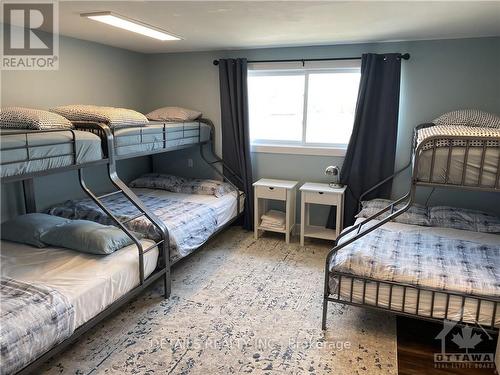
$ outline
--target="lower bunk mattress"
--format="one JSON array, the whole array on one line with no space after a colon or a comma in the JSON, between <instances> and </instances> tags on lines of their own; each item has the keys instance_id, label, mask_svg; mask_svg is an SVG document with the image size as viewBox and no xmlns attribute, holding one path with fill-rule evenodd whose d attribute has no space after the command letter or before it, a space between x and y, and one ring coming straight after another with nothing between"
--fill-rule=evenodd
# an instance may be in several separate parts
<instances>
[{"instance_id":1,"label":"lower bunk mattress","mask_svg":"<svg viewBox=\"0 0 500 375\"><path fill-rule=\"evenodd\" d=\"M141 200L168 228L170 239L170 259L172 263L188 255L207 241L212 234L238 215L238 199L239 193L233 192L217 197L210 195L175 193L163 190L139 188L132 190ZM47 213L72 219L79 219L95 221L107 225L113 225L112 220L90 199L68 201L50 208ZM121 220L130 218L140 213L124 196L116 195L102 199L103 204L108 208ZM147 218L139 217L126 224L128 228L144 235L149 239L160 240L160 234ZM244 200L243 194L240 198L240 212L242 211Z\"/></svg>"},{"instance_id":2,"label":"lower bunk mattress","mask_svg":"<svg viewBox=\"0 0 500 375\"><path fill-rule=\"evenodd\" d=\"M177 147L205 142L210 140L211 130L210 126L202 122L192 122L167 123L157 122L151 122L147 126L141 127L125 127L119 128L113 131L114 137L115 155L121 156L166 149L172 149Z\"/></svg>"},{"instance_id":3,"label":"lower bunk mattress","mask_svg":"<svg viewBox=\"0 0 500 375\"><path fill-rule=\"evenodd\" d=\"M26 134L13 134L19 132L19 129L2 129L0 137L0 145L1 177L7 177L37 172L69 166L75 164L86 163L99 160L103 158L102 146L100 137L92 133L85 131L71 130L63 130L55 132L37 133L30 134L30 130L25 130ZM73 135L74 133L75 146L73 150Z\"/></svg>"},{"instance_id":4,"label":"lower bunk mattress","mask_svg":"<svg viewBox=\"0 0 500 375\"><path fill-rule=\"evenodd\" d=\"M342 249L331 258L329 285L330 293L338 296L344 301L380 307L395 311L422 316L484 324L486 326L500 326L500 235L434 227L428 227L390 222ZM433 297L431 291L419 290L429 288L437 291ZM460 295L467 294L464 300ZM365 283L363 278L371 279ZM350 237L348 234L341 242Z\"/></svg>"},{"instance_id":5,"label":"lower bunk mattress","mask_svg":"<svg viewBox=\"0 0 500 375\"><path fill-rule=\"evenodd\" d=\"M138 250L134 244L106 256L93 255L55 247L36 248L31 246L7 241L1 241L0 270L1 270L0 295L2 306L0 317L1 357L1 374L13 374L73 334L74 330L91 319L140 283ZM160 251L156 248L144 254L144 277L151 275L157 266ZM144 248L152 245L151 241L143 240Z\"/></svg>"}]
</instances>

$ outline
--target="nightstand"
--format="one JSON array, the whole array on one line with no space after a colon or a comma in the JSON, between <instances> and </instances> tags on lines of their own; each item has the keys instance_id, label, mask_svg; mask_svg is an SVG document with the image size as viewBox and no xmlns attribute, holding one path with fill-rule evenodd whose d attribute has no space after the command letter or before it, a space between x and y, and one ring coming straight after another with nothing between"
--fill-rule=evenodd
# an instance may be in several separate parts
<instances>
[{"instance_id":1,"label":"nightstand","mask_svg":"<svg viewBox=\"0 0 500 375\"><path fill-rule=\"evenodd\" d=\"M306 183L300 187L301 195L301 223L300 242L303 247L304 243L304 238L307 237L331 240L336 240L342 229L343 212L344 194L347 187L337 188L331 188L328 184L320 183ZM336 206L336 229L331 229L317 225L310 225L309 208L309 204L315 204L332 206Z\"/></svg>"},{"instance_id":2,"label":"nightstand","mask_svg":"<svg viewBox=\"0 0 500 375\"><path fill-rule=\"evenodd\" d=\"M270 179L261 179L254 183L254 236L257 240L261 231L271 231L285 234L286 243L290 243L290 234L295 225L296 195L296 187L299 181L294 181ZM285 218L286 220L284 229L280 229L267 227L261 225L261 215L266 213L268 208L268 200L276 200L285 202Z\"/></svg>"}]
</instances>

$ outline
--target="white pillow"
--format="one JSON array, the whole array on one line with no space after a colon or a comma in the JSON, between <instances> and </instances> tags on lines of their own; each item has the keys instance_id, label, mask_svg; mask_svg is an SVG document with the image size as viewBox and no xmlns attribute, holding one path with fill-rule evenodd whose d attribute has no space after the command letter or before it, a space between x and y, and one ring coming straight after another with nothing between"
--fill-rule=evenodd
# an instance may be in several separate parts
<instances>
[{"instance_id":1,"label":"white pillow","mask_svg":"<svg viewBox=\"0 0 500 375\"><path fill-rule=\"evenodd\" d=\"M149 120L156 121L177 122L181 122L192 121L197 119L201 117L202 113L198 111L184 108L180 107L163 107L150 112L146 116Z\"/></svg>"},{"instance_id":2,"label":"white pillow","mask_svg":"<svg viewBox=\"0 0 500 375\"><path fill-rule=\"evenodd\" d=\"M0 109L0 128L28 129L31 130L64 129L72 129L73 127L72 123L67 119L57 114L48 111L22 107L8 107Z\"/></svg>"},{"instance_id":3,"label":"white pillow","mask_svg":"<svg viewBox=\"0 0 500 375\"><path fill-rule=\"evenodd\" d=\"M498 115L478 110L470 109L465 110L458 110L446 113L440 116L432 121L435 125L458 125L480 127L484 127L500 129L500 118Z\"/></svg>"},{"instance_id":4,"label":"white pillow","mask_svg":"<svg viewBox=\"0 0 500 375\"><path fill-rule=\"evenodd\" d=\"M51 112L57 113L67 118L72 121L89 121L103 123L107 124L110 128L123 127L130 127L145 126L149 122L144 115L136 111L129 109L121 108L90 105L67 105L53 108L50 109Z\"/></svg>"}]
</instances>

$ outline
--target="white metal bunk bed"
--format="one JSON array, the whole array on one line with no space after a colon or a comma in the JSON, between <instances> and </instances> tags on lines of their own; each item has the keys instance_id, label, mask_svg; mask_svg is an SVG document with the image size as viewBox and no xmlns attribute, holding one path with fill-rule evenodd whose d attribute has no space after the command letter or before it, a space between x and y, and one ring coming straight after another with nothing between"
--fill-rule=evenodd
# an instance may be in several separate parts
<instances>
[{"instance_id":1,"label":"white metal bunk bed","mask_svg":"<svg viewBox=\"0 0 500 375\"><path fill-rule=\"evenodd\" d=\"M138 267L136 281L133 276L121 292L113 294L99 306L83 315L74 331L60 343L43 353L35 353L35 357L16 373L23 374L31 373L48 359L59 353L74 342L83 334L140 293L154 282L162 278L164 282L164 295L167 299L170 294L170 268L168 262L168 230L118 177L113 154L113 138L110 129L106 126L90 122L74 122L75 129L27 130L2 130L0 138L2 158L0 165L2 171L0 183L23 182L26 213L36 212L35 190L33 184L33 178L71 170L77 170L80 184L85 193L108 215L113 223L125 232L134 244L125 251L114 257L117 271L126 272L131 267ZM141 215L147 218L158 231L160 238L156 241L146 241L138 239L134 233L101 202L103 196L98 196L85 184L84 169L95 165L106 165L110 181L130 204L134 206ZM33 253L29 247L2 241L2 277L11 278L16 275L16 266L10 262L9 254L20 255ZM44 265L61 260L63 265L67 259L76 257L70 250L50 249L55 251L48 257L40 257L39 262L42 270ZM36 268L29 278L23 282L37 283ZM93 266L99 268L99 262L93 259L86 271L91 271ZM45 285L58 284L57 274L53 280L45 280ZM93 278L96 274L90 273L88 277ZM113 276L107 275L109 281ZM124 262L123 256L129 259Z\"/></svg>"},{"instance_id":2,"label":"white metal bunk bed","mask_svg":"<svg viewBox=\"0 0 500 375\"><path fill-rule=\"evenodd\" d=\"M497 330L500 325L500 292L498 285L497 264L480 264L493 261L484 255L491 249L497 253L500 246L499 234L481 234L463 231L403 224L392 222L412 207L416 189L422 186L464 189L500 193L500 137L497 129L491 131L479 128L471 128L456 130L452 127L437 127L433 124L423 124L416 127L413 138L412 157L408 165L365 192L360 199L411 166L412 170L411 185L409 192L376 213L364 219L358 219L355 224L342 232L326 259L325 270L322 327L326 329L328 303L333 302L381 310L400 315L432 321L452 320L458 324L469 325L480 324L483 329ZM435 244L433 251L443 246L462 250L460 257L470 257L462 262L472 262L471 269L478 265L487 269L488 277L479 281L479 287L465 288L461 286L443 287L446 283L429 280L421 276L421 270L408 269L408 264L397 265L385 261L398 253L407 251L419 260L424 258L418 251L424 241L448 242ZM451 269L438 276L453 282L468 282L467 275L447 274ZM384 240L391 239L392 254L384 253ZM428 252L428 259L446 263L443 258ZM468 240L478 242L481 246L467 246ZM371 252L364 251L372 246ZM381 241L381 247L374 243ZM478 282L474 280L468 286Z\"/></svg>"}]
</instances>

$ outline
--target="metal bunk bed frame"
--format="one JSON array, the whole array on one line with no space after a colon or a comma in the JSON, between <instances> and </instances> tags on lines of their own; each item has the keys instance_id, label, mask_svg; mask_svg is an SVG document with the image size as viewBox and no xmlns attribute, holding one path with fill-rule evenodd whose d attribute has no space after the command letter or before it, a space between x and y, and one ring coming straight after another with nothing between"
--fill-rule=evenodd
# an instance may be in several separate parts
<instances>
[{"instance_id":1,"label":"metal bunk bed frame","mask_svg":"<svg viewBox=\"0 0 500 375\"><path fill-rule=\"evenodd\" d=\"M411 160L408 164L366 191L360 197L360 201L369 193L393 179L402 172L412 165L412 173L410 189L406 194L370 217L342 232L336 240L333 249L328 253L325 264L324 292L322 318L322 329L326 330L328 302L333 302L385 311L398 315L438 322L446 320L451 320L460 325L479 325L482 303L492 303L492 317L490 322L480 324L481 328L490 331L498 331L498 325L495 321L497 310L500 306L500 298L480 296L464 293L446 291L439 289L383 280L330 270L330 263L333 256L341 249L378 228L407 211L414 202L416 189L421 186L434 187L467 189L500 193L500 156L497 164L496 179L493 186L486 186L481 182L484 170L486 150L490 147L500 147L500 146L487 146L492 137L442 136L431 136L418 144L418 130L435 124L423 124L416 127L414 131ZM464 185L471 142L480 143L482 149L478 180L476 186ZM461 178L461 184L454 184L449 182L450 166L453 149L464 146L458 145L456 141L462 141L465 145L465 152L463 162ZM439 146L448 148L444 182L433 182L433 171L437 146L437 141L445 139L447 146ZM419 155L428 145L432 146L432 153L431 170L427 181L422 181L418 179L419 163ZM474 324L464 320L464 312L466 301L475 301L477 307L473 318ZM436 295L444 295L446 299L444 317L438 316L434 312ZM406 311L406 300L409 289L417 292L415 313ZM422 293L430 293L431 303L429 314L421 314L420 309L421 297ZM395 286L403 289L401 309L396 309L392 306L393 290ZM450 298L458 298L461 304L459 317L449 317ZM381 285L389 288L389 293L387 306L382 306L379 299L379 293ZM362 282L362 289L361 302L354 301L353 294L353 282ZM366 303L366 292L368 284L376 286L374 303ZM342 281L351 283L349 296L345 299L341 294ZM336 280L336 290L331 291L329 287L330 276ZM388 216L374 224L372 220L389 211ZM354 236L341 243L340 239L354 232ZM395 209L398 204L403 204L400 208ZM370 221L372 225L367 227Z\"/></svg>"},{"instance_id":2,"label":"metal bunk bed frame","mask_svg":"<svg viewBox=\"0 0 500 375\"><path fill-rule=\"evenodd\" d=\"M100 136L104 154L104 158L97 161L86 163L78 163L76 156L76 138L74 129L66 129L12 132L7 134L12 135L26 134L26 140L25 145L11 148L26 151L27 159L15 162L27 162L46 158L30 158L30 148L45 147L49 144L37 145L28 145L28 134L55 132L71 132L71 140L67 142L61 142L56 144L70 144L72 148L71 153L46 157L72 156L73 163L68 166L25 174L1 178L1 183L19 181L23 182L23 188L26 212L36 212L35 193L33 182L34 177L44 176L65 171L77 170L80 185L82 189L114 222L121 229L131 238L138 248L139 262L140 284L113 303L100 313L81 326L68 338L42 355L17 373L20 374L29 374L45 362L65 349L76 341L85 333L93 327L111 315L118 309L137 296L157 280L163 277L164 287L164 298L169 298L171 291L171 283L170 270L172 265L188 257L180 258L170 263L170 246L168 229L163 222L156 217L128 187L118 176L116 168L116 160L143 156L172 151L192 147L198 145L201 157L213 171L231 185L237 193L237 215L211 235L197 250L201 249L209 240L236 221L242 214L240 202L243 194L239 190L234 181L243 184L242 178L228 166L214 153L214 140L215 128L211 120L202 118L199 121L197 142L166 148L167 137L166 126L163 127L163 148L119 157L115 155L115 147L113 132L106 124L81 121L73 122L76 129L90 132ZM84 167L107 164L108 177L117 191L97 196L87 185L84 178ZM160 231L161 239L153 245L145 249L133 233L126 227L127 223L144 215ZM131 218L121 221L102 203L100 199L121 193L139 210L139 214ZM160 252L159 267L148 277L144 279L144 254L158 246ZM211 127L209 140L201 142L201 122ZM205 151L209 147L209 156ZM222 172L217 166L223 167Z\"/></svg>"},{"instance_id":3,"label":"metal bunk bed frame","mask_svg":"<svg viewBox=\"0 0 500 375\"><path fill-rule=\"evenodd\" d=\"M29 374L49 359L61 352L77 340L90 329L112 314L119 308L137 296L153 283L163 277L164 283L164 297L168 298L171 290L170 279L170 268L167 262L169 255L168 241L169 237L167 227L153 215L143 204L140 200L119 178L116 172L115 160L112 153L113 142L112 133L107 125L88 122L73 122L78 130L90 131L100 136L104 155L103 159L87 163L78 163L76 156L76 140L75 129L28 130L8 133L1 136L18 135L26 135L25 145L8 148L2 150L25 150L27 157L23 160L15 163L32 161L64 156L72 156L72 164L67 166L1 178L1 183L7 183L17 181L23 182L23 187L26 213L36 212L35 193L33 182L33 178L71 170L77 170L81 188L113 221L137 246L139 258L139 271L140 281L138 286L128 292L97 315L76 329L72 335L36 359L18 372L18 374ZM146 217L157 229L160 233L161 240L144 249L143 244L125 225L130 219L121 222L101 201L102 198L112 194L123 194L140 212L140 216ZM48 144L36 145L30 145L28 141L28 135L50 133L53 132L68 132L72 135L68 142L59 142L50 145L58 145L69 144L72 152L41 158L33 158L30 154L30 149L49 146ZM91 189L86 185L83 172L85 167L107 164L109 180L118 190L112 193L99 196L93 193ZM144 254L158 246L160 257L156 270L145 279L144 274ZM0 165L6 165L14 162L7 162Z\"/></svg>"}]
</instances>

